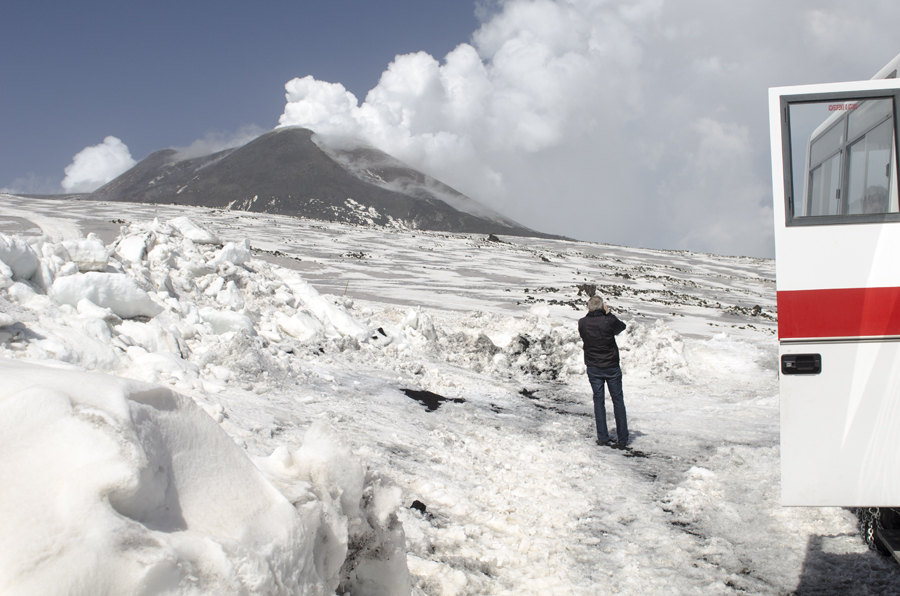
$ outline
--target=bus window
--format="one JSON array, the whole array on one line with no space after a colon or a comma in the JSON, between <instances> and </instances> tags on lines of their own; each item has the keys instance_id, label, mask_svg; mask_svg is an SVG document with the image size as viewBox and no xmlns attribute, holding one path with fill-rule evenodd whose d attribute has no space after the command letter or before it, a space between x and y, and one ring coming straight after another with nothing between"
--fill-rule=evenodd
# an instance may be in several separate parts
<instances>
[{"instance_id":1,"label":"bus window","mask_svg":"<svg viewBox=\"0 0 900 596\"><path fill-rule=\"evenodd\" d=\"M849 172L848 183L848 214L886 213L889 209L888 192L890 180L890 168L892 133L892 125L890 121L886 121L864 134L860 139L849 146L848 165Z\"/></svg>"},{"instance_id":2,"label":"bus window","mask_svg":"<svg viewBox=\"0 0 900 596\"><path fill-rule=\"evenodd\" d=\"M840 214L840 152L811 168L809 186L810 190L808 199L802 202L800 215L820 216Z\"/></svg>"},{"instance_id":3,"label":"bus window","mask_svg":"<svg viewBox=\"0 0 900 596\"><path fill-rule=\"evenodd\" d=\"M792 191L790 197L788 220L795 223L860 223L868 221L884 221L884 215L900 213L897 194L895 149L894 98L888 97L789 104L791 176Z\"/></svg>"}]
</instances>

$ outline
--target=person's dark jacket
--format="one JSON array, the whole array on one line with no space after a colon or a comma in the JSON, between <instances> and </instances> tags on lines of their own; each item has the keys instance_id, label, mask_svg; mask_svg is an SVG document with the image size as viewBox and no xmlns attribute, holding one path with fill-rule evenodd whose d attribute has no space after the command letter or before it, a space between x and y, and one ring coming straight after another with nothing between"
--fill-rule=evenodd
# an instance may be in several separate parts
<instances>
[{"instance_id":1,"label":"person's dark jacket","mask_svg":"<svg viewBox=\"0 0 900 596\"><path fill-rule=\"evenodd\" d=\"M584 357L584 362L587 367L610 368L619 366L619 351L616 343L615 336L625 329L626 325L613 314L609 314L602 310L598 310L589 313L583 318L578 321L579 333L583 341Z\"/></svg>"}]
</instances>

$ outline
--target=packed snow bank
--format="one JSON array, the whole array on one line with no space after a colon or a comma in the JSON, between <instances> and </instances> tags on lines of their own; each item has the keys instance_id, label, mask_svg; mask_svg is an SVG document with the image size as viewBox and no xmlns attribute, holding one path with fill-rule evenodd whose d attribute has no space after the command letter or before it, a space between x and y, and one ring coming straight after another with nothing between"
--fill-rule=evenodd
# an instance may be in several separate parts
<instances>
[{"instance_id":1,"label":"packed snow bank","mask_svg":"<svg viewBox=\"0 0 900 596\"><path fill-rule=\"evenodd\" d=\"M368 337L368 328L292 273L252 259L248 242L230 243L217 250L208 234L186 219L173 226L155 221L126 227L109 248L94 237L61 243L4 236L0 267L0 450L0 479L4 484L0 504L17 513L0 536L0 593L331 594L341 592L401 595L410 593L403 530L395 512L400 505L400 489L359 463L333 430L315 425L298 446L265 449L272 456L250 460L221 427L227 417L202 398L232 383L263 393L273 382L292 386L304 378L286 357L310 342L355 343ZM123 375L129 379L85 373L61 363ZM176 390L196 396L207 412L176 391L149 383L168 383Z\"/></svg>"},{"instance_id":2,"label":"packed snow bank","mask_svg":"<svg viewBox=\"0 0 900 596\"><path fill-rule=\"evenodd\" d=\"M195 593L293 593L320 584L313 558L314 528L306 527L295 509L268 481L214 421L189 399L167 389L137 381L0 359L0 429L4 456L0 461L0 502L7 515L0 538L0 591L10 594Z\"/></svg>"},{"instance_id":3,"label":"packed snow bank","mask_svg":"<svg viewBox=\"0 0 900 596\"><path fill-rule=\"evenodd\" d=\"M717 374L721 376L730 378L751 377L766 371L776 370L778 365L776 344L769 344L764 346L756 345L722 332L707 340L697 342L689 349L691 366L703 374Z\"/></svg>"},{"instance_id":4,"label":"packed snow bank","mask_svg":"<svg viewBox=\"0 0 900 596\"><path fill-rule=\"evenodd\" d=\"M20 349L16 355L42 359L53 358L74 364L116 372L138 365L134 376L151 381L164 380L175 372L182 383L198 375L180 364L168 362L172 356L188 358L190 340L200 340L200 351L205 352L213 335L228 341L236 334L261 335L269 342L297 341L305 343L348 338L360 342L371 336L371 330L348 313L346 308L327 299L296 274L252 259L248 241L232 242L217 250L215 237L184 217L163 224L157 220L123 227L119 238L107 249L93 234L84 239L52 243L41 237L30 244L18 237L0 236L0 286L11 300L34 313L41 321L35 332L42 339L6 346ZM170 341L148 343L131 333L139 328L122 324L121 319L150 319ZM134 346L163 357L149 357ZM108 354L111 348L119 348L124 353ZM140 366L153 360L154 366Z\"/></svg>"},{"instance_id":5,"label":"packed snow bank","mask_svg":"<svg viewBox=\"0 0 900 596\"><path fill-rule=\"evenodd\" d=\"M82 272L91 271L105 271L108 260L108 251L100 238L91 232L86 239L66 240L61 243L63 247L67 250L69 256Z\"/></svg>"},{"instance_id":6,"label":"packed snow bank","mask_svg":"<svg viewBox=\"0 0 900 596\"><path fill-rule=\"evenodd\" d=\"M257 462L265 476L210 416L190 400L168 389L138 381L0 358L0 445L5 456L0 459L0 506L8 513L0 539L0 590L5 594L332 594L340 585L343 592L402 595L410 593L403 531L396 514L400 499L399 489L364 468L325 424L312 426L302 446L292 453L283 447Z\"/></svg>"},{"instance_id":7,"label":"packed snow bank","mask_svg":"<svg viewBox=\"0 0 900 596\"><path fill-rule=\"evenodd\" d=\"M177 230L186 238L197 244L211 244L215 245L220 244L219 239L212 233L198 226L187 217L183 216L174 218L167 223Z\"/></svg>"},{"instance_id":8,"label":"packed snow bank","mask_svg":"<svg viewBox=\"0 0 900 596\"><path fill-rule=\"evenodd\" d=\"M628 324L625 331L620 335L618 341L623 372L636 377L658 377L673 381L688 383L692 381L690 368L684 354L684 341L678 333L664 324L661 320L657 319L652 325L632 320Z\"/></svg>"},{"instance_id":9,"label":"packed snow bank","mask_svg":"<svg viewBox=\"0 0 900 596\"><path fill-rule=\"evenodd\" d=\"M295 505L308 526L317 528L314 547L316 567L324 577L333 578L328 586L329 594L339 587L338 593L378 594L400 596L410 593L410 580L406 560L406 543L402 525L397 516L401 501L401 489L372 472L366 472L334 430L325 424L318 421L307 431L302 448L292 452L285 446L278 447L270 457L257 460L257 464ZM354 545L352 554L347 548Z\"/></svg>"},{"instance_id":10,"label":"packed snow bank","mask_svg":"<svg viewBox=\"0 0 900 596\"><path fill-rule=\"evenodd\" d=\"M279 275L298 301L304 304L325 326L326 334L333 336L346 336L361 340L371 335L371 331L365 326L348 314L346 310L338 306L326 299L306 281L286 270L278 270Z\"/></svg>"},{"instance_id":11,"label":"packed snow bank","mask_svg":"<svg viewBox=\"0 0 900 596\"><path fill-rule=\"evenodd\" d=\"M120 318L153 317L162 312L163 308L151 299L147 292L138 287L136 283L125 275L117 273L108 273L90 272L83 274L61 277L55 280L48 293L53 298L60 304L76 306L83 298L102 308L108 308Z\"/></svg>"},{"instance_id":12,"label":"packed snow bank","mask_svg":"<svg viewBox=\"0 0 900 596\"><path fill-rule=\"evenodd\" d=\"M220 250L216 254L213 261L218 264L231 263L235 265L242 265L251 259L251 254L249 242L246 239L239 243L228 243Z\"/></svg>"},{"instance_id":13,"label":"packed snow bank","mask_svg":"<svg viewBox=\"0 0 900 596\"><path fill-rule=\"evenodd\" d=\"M436 328L428 316L411 309L397 328L384 328L394 343L415 345L419 354L433 345L435 350L444 351L449 362L461 364L480 372L487 371L502 374L523 373L536 379L555 380L585 373L582 344L575 321L565 323L545 316L546 307L541 305L531 308L526 317L515 317L478 312L469 315L464 329L454 332ZM633 378L653 378L684 383L693 383L692 363L688 360L684 341L680 334L659 320L649 323L633 320L626 321L626 330L617 337L623 371Z\"/></svg>"},{"instance_id":14,"label":"packed snow bank","mask_svg":"<svg viewBox=\"0 0 900 596\"><path fill-rule=\"evenodd\" d=\"M409 370L420 370L422 353L474 370L506 375L523 373L540 380L553 380L584 372L581 345L574 322L567 324L550 316L546 306L536 305L522 318L475 311L468 316L463 328L436 328L428 313L409 308L394 325L383 324L379 335L365 322L351 315L346 306L325 297L295 272L252 259L248 241L230 242L218 249L211 242L219 240L186 218L178 218L165 222L136 223L122 229L121 237L111 246L107 272L78 273L83 267L72 265L65 246L46 243L36 246L41 256L36 271L45 270L52 281L48 293L57 303L75 306L84 298L122 318L155 317L180 346L199 336L216 335L229 342L235 334L257 335L278 345L290 342L314 345L330 341L371 342L374 335L378 347L404 363ZM690 365L685 359L684 344L678 333L659 322L652 324L630 321L620 340L623 370L632 375L691 382ZM116 322L109 326L114 342L119 337L127 348L134 343ZM26 306L31 296L24 286L10 293ZM43 284L33 280L31 287L39 293ZM131 360L145 355L126 350ZM28 253L30 247L23 245L16 255ZM168 348L166 352L184 354L184 350ZM139 344L151 353L161 350ZM164 366L158 373L163 380L167 373ZM77 359L63 358L69 362L80 363ZM152 381L150 375L135 375Z\"/></svg>"},{"instance_id":15,"label":"packed snow bank","mask_svg":"<svg viewBox=\"0 0 900 596\"><path fill-rule=\"evenodd\" d=\"M30 279L35 273L39 265L39 258L33 248L22 239L16 236L7 236L0 233L0 261L6 265L6 272L0 271L6 277L17 279Z\"/></svg>"}]
</instances>

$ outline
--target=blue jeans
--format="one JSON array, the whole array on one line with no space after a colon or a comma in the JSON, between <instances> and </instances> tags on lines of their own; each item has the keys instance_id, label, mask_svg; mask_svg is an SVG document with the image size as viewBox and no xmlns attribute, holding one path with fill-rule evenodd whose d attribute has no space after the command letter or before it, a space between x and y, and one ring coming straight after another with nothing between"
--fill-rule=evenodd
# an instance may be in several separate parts
<instances>
[{"instance_id":1,"label":"blue jeans","mask_svg":"<svg viewBox=\"0 0 900 596\"><path fill-rule=\"evenodd\" d=\"M627 443L629 437L622 385L622 373L620 367L605 368L587 367L586 370L593 392L594 411L596 420L598 442L604 443L610 440L606 417L604 383L608 386L613 406L618 442L623 444Z\"/></svg>"}]
</instances>

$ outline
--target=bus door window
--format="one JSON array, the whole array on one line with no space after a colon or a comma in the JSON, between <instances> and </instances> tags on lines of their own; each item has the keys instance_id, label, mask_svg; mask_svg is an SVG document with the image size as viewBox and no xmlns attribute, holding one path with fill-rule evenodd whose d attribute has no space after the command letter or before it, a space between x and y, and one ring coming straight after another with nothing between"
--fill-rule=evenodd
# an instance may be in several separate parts
<instances>
[{"instance_id":1,"label":"bus door window","mask_svg":"<svg viewBox=\"0 0 900 596\"><path fill-rule=\"evenodd\" d=\"M848 137L850 142L848 154L848 214L889 213L888 193L890 186L890 173L891 149L893 142L892 101L883 99L860 102L858 109L850 113L848 119Z\"/></svg>"},{"instance_id":2,"label":"bus door window","mask_svg":"<svg viewBox=\"0 0 900 596\"><path fill-rule=\"evenodd\" d=\"M788 220L798 223L847 223L870 221L872 215L898 213L897 184L891 178L896 175L894 105L894 98L877 97L842 100L789 103L789 139L791 187L788 203Z\"/></svg>"},{"instance_id":3,"label":"bus door window","mask_svg":"<svg viewBox=\"0 0 900 596\"><path fill-rule=\"evenodd\" d=\"M838 152L812 168L810 172L810 191L807 203L808 209L804 210L811 216L836 215L840 214L841 203L840 198L840 169L841 154Z\"/></svg>"}]
</instances>

